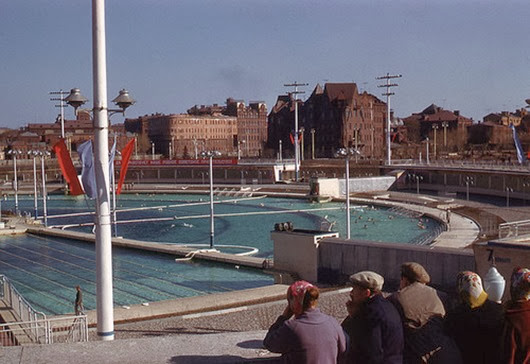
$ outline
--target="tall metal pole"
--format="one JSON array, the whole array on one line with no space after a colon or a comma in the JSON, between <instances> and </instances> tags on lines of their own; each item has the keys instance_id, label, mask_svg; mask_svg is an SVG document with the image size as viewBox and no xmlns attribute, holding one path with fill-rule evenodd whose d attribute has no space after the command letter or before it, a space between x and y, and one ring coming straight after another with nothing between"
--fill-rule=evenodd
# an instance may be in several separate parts
<instances>
[{"instance_id":1,"label":"tall metal pole","mask_svg":"<svg viewBox=\"0 0 530 364\"><path fill-rule=\"evenodd\" d=\"M295 110L295 126L294 135L295 157L295 181L299 181L300 152L298 142L299 138L298 115L298 104L297 95L300 93L304 93L304 91L298 91L298 86L307 86L307 83L299 83L295 82L291 84L284 84L284 86L289 87L293 87L296 89L291 93L294 94Z\"/></svg>"},{"instance_id":2,"label":"tall metal pole","mask_svg":"<svg viewBox=\"0 0 530 364\"><path fill-rule=\"evenodd\" d=\"M109 187L108 134L109 124L108 119L107 96L106 53L105 24L105 0L92 0L93 87L93 95L94 105L93 109L95 133L94 144L96 186L97 190L96 205L96 229L95 233L96 247L96 275L97 325L97 334L103 340L114 340L114 332L113 293L112 270L112 243Z\"/></svg>"},{"instance_id":3,"label":"tall metal pole","mask_svg":"<svg viewBox=\"0 0 530 364\"><path fill-rule=\"evenodd\" d=\"M18 151L14 151L13 155L13 159L14 175L13 185L15 196L15 215L18 215L19 210L18 193L18 185L17 166L17 155Z\"/></svg>"},{"instance_id":4,"label":"tall metal pole","mask_svg":"<svg viewBox=\"0 0 530 364\"><path fill-rule=\"evenodd\" d=\"M47 227L47 197L46 185L45 166L45 160L46 152L42 152L44 153L41 156L41 164L42 184L42 192L43 206L44 226Z\"/></svg>"},{"instance_id":5,"label":"tall metal pole","mask_svg":"<svg viewBox=\"0 0 530 364\"><path fill-rule=\"evenodd\" d=\"M37 179L36 160L36 152L34 152L33 155L33 169L34 189L34 217L36 221L38 218L38 203L37 198L38 200L37 187Z\"/></svg>"},{"instance_id":6,"label":"tall metal pole","mask_svg":"<svg viewBox=\"0 0 530 364\"><path fill-rule=\"evenodd\" d=\"M312 158L310 159L315 159L315 129L313 128L311 129L312 143L312 147L311 152Z\"/></svg>"},{"instance_id":7,"label":"tall metal pole","mask_svg":"<svg viewBox=\"0 0 530 364\"><path fill-rule=\"evenodd\" d=\"M377 86L380 87L385 87L386 91L382 96L386 96L387 110L386 136L386 162L389 166L391 163L391 135L390 137L391 131L390 104L390 96L395 94L392 92L390 92L390 87L398 86L398 84L390 84L390 79L399 78L403 75L391 75L388 73L384 76L375 78L379 80L386 79L386 84Z\"/></svg>"},{"instance_id":8,"label":"tall metal pole","mask_svg":"<svg viewBox=\"0 0 530 364\"><path fill-rule=\"evenodd\" d=\"M349 173L349 155L346 155L345 160L346 172L346 176L345 180L346 184L346 192L345 190L346 196L346 213L347 239L350 239L351 235L351 231L350 212L350 198Z\"/></svg>"},{"instance_id":9,"label":"tall metal pole","mask_svg":"<svg viewBox=\"0 0 530 364\"><path fill-rule=\"evenodd\" d=\"M279 160L281 164L283 161L283 157L282 152L283 154L282 147L282 141L280 138L279 143Z\"/></svg>"},{"instance_id":10,"label":"tall metal pole","mask_svg":"<svg viewBox=\"0 0 530 364\"><path fill-rule=\"evenodd\" d=\"M117 227L117 218L116 205L117 207L116 200L116 189L115 174L114 161L112 161L110 165L110 174L112 190L112 220L114 228L114 236L116 237L118 236ZM114 145L117 145L117 135L118 134L114 133Z\"/></svg>"},{"instance_id":11,"label":"tall metal pole","mask_svg":"<svg viewBox=\"0 0 530 364\"><path fill-rule=\"evenodd\" d=\"M209 173L210 195L210 249L214 249L214 213L213 192L213 154L209 154Z\"/></svg>"}]
</instances>

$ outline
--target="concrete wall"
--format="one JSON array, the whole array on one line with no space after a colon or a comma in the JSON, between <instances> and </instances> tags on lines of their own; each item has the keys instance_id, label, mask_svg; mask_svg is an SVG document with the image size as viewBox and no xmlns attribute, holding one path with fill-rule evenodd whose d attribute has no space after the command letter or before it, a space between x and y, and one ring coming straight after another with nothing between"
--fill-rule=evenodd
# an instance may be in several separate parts
<instances>
[{"instance_id":1,"label":"concrete wall","mask_svg":"<svg viewBox=\"0 0 530 364\"><path fill-rule=\"evenodd\" d=\"M474 254L471 250L437 248L395 243L378 243L369 241L333 239L321 239L319 246L318 267L318 282L332 284L344 284L350 275L363 270L372 270L385 277L385 290L393 290L398 287L400 278L400 267L403 262L414 261L423 265L431 276L431 284L436 287L449 292L454 292L457 273L463 270L475 270Z\"/></svg>"},{"instance_id":2,"label":"concrete wall","mask_svg":"<svg viewBox=\"0 0 530 364\"><path fill-rule=\"evenodd\" d=\"M380 177L372 177L350 178L350 192L386 191L395 182L396 178L392 176L384 176ZM317 182L319 185L319 194L323 196L344 197L346 193L346 186L345 179L332 178L321 179L319 178Z\"/></svg>"},{"instance_id":3,"label":"concrete wall","mask_svg":"<svg viewBox=\"0 0 530 364\"><path fill-rule=\"evenodd\" d=\"M290 231L272 231L271 235L274 245L274 270L293 273L300 278L315 283L317 282L318 256L318 252L319 242L326 237L338 237L338 233L329 233L317 231L305 230L296 230Z\"/></svg>"}]
</instances>

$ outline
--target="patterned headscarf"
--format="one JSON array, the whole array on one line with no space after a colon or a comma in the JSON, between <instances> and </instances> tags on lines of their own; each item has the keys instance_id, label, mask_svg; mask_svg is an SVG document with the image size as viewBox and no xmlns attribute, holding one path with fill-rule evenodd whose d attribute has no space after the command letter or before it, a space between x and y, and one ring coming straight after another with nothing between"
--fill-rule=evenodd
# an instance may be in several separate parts
<instances>
[{"instance_id":1,"label":"patterned headscarf","mask_svg":"<svg viewBox=\"0 0 530 364\"><path fill-rule=\"evenodd\" d=\"M530 269L526 268L514 268L511 278L511 288L510 286L511 296L513 301L526 301L530 300Z\"/></svg>"},{"instance_id":2,"label":"patterned headscarf","mask_svg":"<svg viewBox=\"0 0 530 364\"><path fill-rule=\"evenodd\" d=\"M300 315L303 311L303 303L306 292L308 288L313 287L313 285L306 281L301 280L293 283L288 289L288 297L291 304L291 307L295 315Z\"/></svg>"},{"instance_id":3,"label":"patterned headscarf","mask_svg":"<svg viewBox=\"0 0 530 364\"><path fill-rule=\"evenodd\" d=\"M461 298L469 307L474 308L482 306L486 300L488 296L484 290L482 285L482 281L479 275L473 272L469 271L462 271L457 276L457 286L458 292Z\"/></svg>"}]
</instances>

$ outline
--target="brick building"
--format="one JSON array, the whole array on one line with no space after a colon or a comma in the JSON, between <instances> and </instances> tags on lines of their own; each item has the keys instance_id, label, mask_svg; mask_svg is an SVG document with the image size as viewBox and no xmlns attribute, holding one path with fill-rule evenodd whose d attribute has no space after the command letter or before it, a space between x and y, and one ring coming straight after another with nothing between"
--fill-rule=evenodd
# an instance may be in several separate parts
<instances>
[{"instance_id":1,"label":"brick building","mask_svg":"<svg viewBox=\"0 0 530 364\"><path fill-rule=\"evenodd\" d=\"M462 152L466 147L468 140L468 129L473 123L472 119L462 116L458 110L452 111L446 110L434 104L432 104L420 112L412 114L402 120L407 129L408 142L416 144L424 143L428 138L431 148L432 158L436 158L438 154L444 154L452 152ZM408 157L417 157L415 154Z\"/></svg>"},{"instance_id":2,"label":"brick building","mask_svg":"<svg viewBox=\"0 0 530 364\"><path fill-rule=\"evenodd\" d=\"M136 119L125 119L125 128L128 132L138 134L138 152L150 154L153 142L155 153L172 158L186 158L195 157L203 151L208 150L217 150L224 155L235 156L237 152L236 144L237 136L237 118L219 114L214 115L196 114L192 115L188 114L154 114L142 116Z\"/></svg>"},{"instance_id":3,"label":"brick building","mask_svg":"<svg viewBox=\"0 0 530 364\"><path fill-rule=\"evenodd\" d=\"M323 88L318 84L305 102L299 101L299 125L303 147L303 158L311 158L313 150L316 158L323 157L332 157L338 148L345 147L357 148L360 153L361 158L382 158L384 150L384 136L383 131L386 118L386 104L374 96L365 92L359 93L356 83L326 83ZM279 96L277 101L269 116L269 147L277 151L281 139L283 147L283 152L288 156L294 155L291 136L294 132L294 98L289 94Z\"/></svg>"}]
</instances>

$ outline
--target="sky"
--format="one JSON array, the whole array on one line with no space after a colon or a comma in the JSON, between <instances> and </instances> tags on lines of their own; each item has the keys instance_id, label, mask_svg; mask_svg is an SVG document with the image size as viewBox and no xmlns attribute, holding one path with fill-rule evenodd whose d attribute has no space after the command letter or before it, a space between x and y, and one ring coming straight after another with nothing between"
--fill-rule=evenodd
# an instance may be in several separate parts
<instances>
[{"instance_id":1,"label":"sky","mask_svg":"<svg viewBox=\"0 0 530 364\"><path fill-rule=\"evenodd\" d=\"M109 105L120 89L126 88L138 102L127 110L127 117L133 118L152 113L184 113L193 105L224 104L228 97L248 101L265 101L270 111L278 97L292 89L283 85L295 82L308 83L299 97L306 100L317 84L329 82L355 82L361 91L365 90L386 101L377 76L402 74L392 89L391 107L400 118L422 110L433 103L450 110L460 110L461 115L480 120L489 113L522 108L530 95L530 0L520 0L106 0L107 74ZM51 123L60 112L48 92L78 87L89 100L88 107L92 107L91 0L0 0L0 127L18 128L30 123ZM73 108L65 109L66 119L73 119ZM114 124L123 121L122 115L114 115L111 120Z\"/></svg>"}]
</instances>

